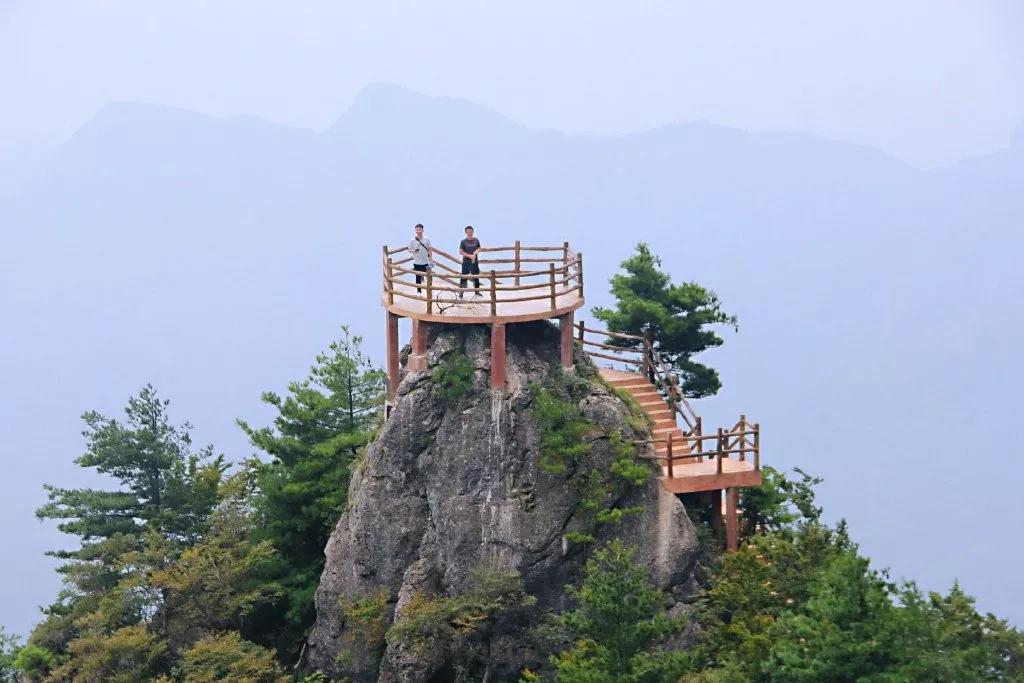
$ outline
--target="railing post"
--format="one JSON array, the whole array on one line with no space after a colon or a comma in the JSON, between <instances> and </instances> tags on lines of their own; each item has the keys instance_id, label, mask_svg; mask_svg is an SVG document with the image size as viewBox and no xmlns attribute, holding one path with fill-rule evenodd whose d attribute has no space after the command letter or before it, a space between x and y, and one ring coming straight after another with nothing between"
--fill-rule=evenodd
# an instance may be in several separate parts
<instances>
[{"instance_id":1,"label":"railing post","mask_svg":"<svg viewBox=\"0 0 1024 683\"><path fill-rule=\"evenodd\" d=\"M492 317L497 315L497 301L496 278L496 271L491 269L490 274L491 285L490 283L490 293L491 313Z\"/></svg>"},{"instance_id":2,"label":"railing post","mask_svg":"<svg viewBox=\"0 0 1024 683\"><path fill-rule=\"evenodd\" d=\"M389 305L394 305L394 274L393 270L394 266L392 257L387 257L387 281L388 301Z\"/></svg>"},{"instance_id":3,"label":"railing post","mask_svg":"<svg viewBox=\"0 0 1024 683\"><path fill-rule=\"evenodd\" d=\"M569 251L569 242L565 241L563 244L563 263L567 268L569 259L568 257Z\"/></svg>"},{"instance_id":4,"label":"railing post","mask_svg":"<svg viewBox=\"0 0 1024 683\"><path fill-rule=\"evenodd\" d=\"M555 266L552 261L549 265L550 297L550 306L553 311L556 307L556 289L555 270Z\"/></svg>"},{"instance_id":5,"label":"railing post","mask_svg":"<svg viewBox=\"0 0 1024 683\"><path fill-rule=\"evenodd\" d=\"M643 349L643 374L653 383L654 374L653 372L650 355L651 347L650 341L644 338Z\"/></svg>"},{"instance_id":6,"label":"railing post","mask_svg":"<svg viewBox=\"0 0 1024 683\"><path fill-rule=\"evenodd\" d=\"M432 314L433 298L433 285L432 280L433 278L432 271L428 269L426 276L426 310L428 315Z\"/></svg>"},{"instance_id":7,"label":"railing post","mask_svg":"<svg viewBox=\"0 0 1024 683\"><path fill-rule=\"evenodd\" d=\"M755 423L753 427L754 432L753 439L754 465L754 469L759 472L760 468L760 434L759 423Z\"/></svg>"},{"instance_id":8,"label":"railing post","mask_svg":"<svg viewBox=\"0 0 1024 683\"><path fill-rule=\"evenodd\" d=\"M717 434L717 446L716 461L717 459L716 473L720 475L723 471L722 464L722 451L725 450L724 445L725 438L724 435L724 429L719 426Z\"/></svg>"},{"instance_id":9,"label":"railing post","mask_svg":"<svg viewBox=\"0 0 1024 683\"><path fill-rule=\"evenodd\" d=\"M701 433L700 435L699 422L698 425L694 432L691 432L691 434L695 434L698 438L696 440L696 444L697 462L702 463L704 458L703 457L703 441Z\"/></svg>"},{"instance_id":10,"label":"railing post","mask_svg":"<svg viewBox=\"0 0 1024 683\"><path fill-rule=\"evenodd\" d=\"M515 243L514 268L517 274L521 271L521 244L520 240L516 240ZM516 275L515 278L515 286L520 286L520 276Z\"/></svg>"},{"instance_id":11,"label":"railing post","mask_svg":"<svg viewBox=\"0 0 1024 683\"><path fill-rule=\"evenodd\" d=\"M745 462L746 442L746 416L741 414L739 422L739 438L738 436L740 450L739 459L741 462Z\"/></svg>"},{"instance_id":12,"label":"railing post","mask_svg":"<svg viewBox=\"0 0 1024 683\"><path fill-rule=\"evenodd\" d=\"M578 324L578 338L581 343L584 341L585 327L584 321L580 320Z\"/></svg>"},{"instance_id":13,"label":"railing post","mask_svg":"<svg viewBox=\"0 0 1024 683\"><path fill-rule=\"evenodd\" d=\"M668 478L673 478L674 475L673 470L674 463L673 448L673 434L670 430L668 434L667 450L668 472Z\"/></svg>"},{"instance_id":14,"label":"railing post","mask_svg":"<svg viewBox=\"0 0 1024 683\"><path fill-rule=\"evenodd\" d=\"M578 284L580 295L582 296L584 291L583 288L584 279L583 266L583 256L582 252L577 253L578 277Z\"/></svg>"}]
</instances>

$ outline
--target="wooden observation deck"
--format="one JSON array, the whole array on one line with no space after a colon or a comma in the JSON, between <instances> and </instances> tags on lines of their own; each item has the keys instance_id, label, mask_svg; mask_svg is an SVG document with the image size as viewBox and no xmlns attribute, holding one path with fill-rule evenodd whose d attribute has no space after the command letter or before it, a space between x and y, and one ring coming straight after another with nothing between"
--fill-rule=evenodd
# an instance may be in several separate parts
<instances>
[{"instance_id":1,"label":"wooden observation deck","mask_svg":"<svg viewBox=\"0 0 1024 683\"><path fill-rule=\"evenodd\" d=\"M410 369L426 368L427 326L431 323L491 325L491 381L494 388L505 389L505 324L559 318L562 335L561 361L566 368L572 365L573 313L583 305L583 255L574 251L566 241L560 246L522 246L518 241L512 246L486 247L479 249L479 274L465 275L461 273L462 260L437 247L431 247L433 267L426 272L414 271L407 247L383 247L383 280L382 303L387 311L389 402L393 402L398 383L399 369L397 319L408 316L413 322L412 351L408 363Z\"/></svg>"},{"instance_id":2,"label":"wooden observation deck","mask_svg":"<svg viewBox=\"0 0 1024 683\"><path fill-rule=\"evenodd\" d=\"M386 308L388 377L388 406L393 404L400 377L398 318L412 319L412 350L406 366L411 370L426 370L427 330L431 323L491 325L491 385L500 391L506 387L505 325L558 317L561 334L561 363L571 369L573 344L578 343L602 367L600 373L607 383L630 394L653 421L652 437L641 442L641 457L658 462L663 488L676 495L696 496L711 507L712 524L724 532L727 550L736 549L738 537L738 488L761 486L759 424L749 423L743 415L733 427L704 435L702 421L682 393L675 373L646 338L575 325L573 313L584 305L583 255L568 245L524 247L518 241L512 246L480 248L480 274L462 275L460 258L432 246L433 267L426 272L414 270L407 247L383 247L381 303Z\"/></svg>"}]
</instances>

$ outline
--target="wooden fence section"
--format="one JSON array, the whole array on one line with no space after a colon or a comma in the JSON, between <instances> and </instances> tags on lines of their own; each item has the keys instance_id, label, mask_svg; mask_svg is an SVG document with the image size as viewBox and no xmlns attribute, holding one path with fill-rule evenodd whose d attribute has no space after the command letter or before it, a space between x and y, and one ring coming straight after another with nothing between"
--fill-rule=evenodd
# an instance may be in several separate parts
<instances>
[{"instance_id":1,"label":"wooden fence section","mask_svg":"<svg viewBox=\"0 0 1024 683\"><path fill-rule=\"evenodd\" d=\"M730 429L719 428L716 434L703 435L685 434L681 437L677 437L670 433L665 437L640 440L637 445L652 445L654 454L641 456L659 462L664 470L666 478L673 478L678 474L686 474L675 469L680 465L714 462L714 474L719 475L727 474L730 468L723 465L723 461L727 461L734 455L737 462L748 464L742 470L760 471L760 423L748 423L745 416L741 416L739 421ZM665 446L663 453L659 453L659 446Z\"/></svg>"},{"instance_id":2,"label":"wooden fence section","mask_svg":"<svg viewBox=\"0 0 1024 683\"><path fill-rule=\"evenodd\" d=\"M701 436L701 419L683 394L675 371L668 365L646 337L587 327L582 320L577 325L577 336L584 349L591 357L621 364L625 367L646 377L663 396L673 413L681 417L688 429L687 434ZM605 338L601 341L595 341L594 334Z\"/></svg>"},{"instance_id":3,"label":"wooden fence section","mask_svg":"<svg viewBox=\"0 0 1024 683\"><path fill-rule=\"evenodd\" d=\"M523 246L517 241L513 246L482 247L478 259L480 274L461 274L462 259L436 247L431 247L433 267L425 272L414 270L406 247L382 247L383 297L387 305L413 309L412 314L423 312L427 317L448 316L452 318L481 317L480 304L486 304L489 319L534 319L556 314L563 309L573 310L582 305L584 281L583 274L583 255L572 250L567 241L560 246Z\"/></svg>"}]
</instances>

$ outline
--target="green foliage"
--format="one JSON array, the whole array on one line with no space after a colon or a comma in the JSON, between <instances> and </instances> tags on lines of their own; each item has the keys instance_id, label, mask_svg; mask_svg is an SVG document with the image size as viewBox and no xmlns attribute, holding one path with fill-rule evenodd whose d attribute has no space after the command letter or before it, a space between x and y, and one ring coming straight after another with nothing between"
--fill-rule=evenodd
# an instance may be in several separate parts
<instances>
[{"instance_id":1,"label":"green foliage","mask_svg":"<svg viewBox=\"0 0 1024 683\"><path fill-rule=\"evenodd\" d=\"M341 604L345 614L346 628L341 649L337 658L346 668L358 670L373 670L377 668L385 646L385 638L390 612L390 596L387 588L383 588L365 597L355 601L342 600Z\"/></svg>"},{"instance_id":2,"label":"green foliage","mask_svg":"<svg viewBox=\"0 0 1024 683\"><path fill-rule=\"evenodd\" d=\"M78 683L92 683L97 680L112 683L135 683L155 678L161 667L161 661L167 650L166 644L143 623L120 628L108 633L91 631L72 641L68 646L69 656L66 662L53 669L46 681Z\"/></svg>"},{"instance_id":3,"label":"green foliage","mask_svg":"<svg viewBox=\"0 0 1024 683\"><path fill-rule=\"evenodd\" d=\"M467 651L469 642L480 635L490 623L501 616L532 607L537 600L526 592L522 579L518 572L483 563L475 569L471 577L471 588L465 593L447 597L430 596L419 592L415 593L399 613L386 634L387 644L400 644L415 651L424 652L429 648L444 648L450 651Z\"/></svg>"},{"instance_id":4,"label":"green foliage","mask_svg":"<svg viewBox=\"0 0 1024 683\"><path fill-rule=\"evenodd\" d=\"M327 353L318 355L307 380L290 384L285 399L269 391L262 398L278 412L272 427L254 428L242 420L238 422L255 446L272 457L269 463L252 463L258 490L253 504L261 520L257 540L270 542L277 552L277 562L264 568L264 581L277 583L281 590L281 601L270 607L253 612L247 634L256 640L273 639L283 655L294 657L314 617L313 596L324 563L323 549L338 518L346 506L351 467L361 450L373 436L381 418L386 376L361 351L361 339L343 327L341 339L331 344Z\"/></svg>"},{"instance_id":5,"label":"green foliage","mask_svg":"<svg viewBox=\"0 0 1024 683\"><path fill-rule=\"evenodd\" d=\"M46 486L49 502L35 513L41 519L59 519L58 529L81 539L78 549L50 553L66 561L59 569L66 587L55 604L46 609L47 619L33 632L29 642L60 654L76 639L95 644L115 630L145 622L159 606L159 596L148 587L146 572L173 560L185 548L206 533L226 466L222 456L213 457L211 447L192 453L188 425L171 426L167 414L168 401L160 400L152 386L148 386L128 401L123 422L92 412L85 413L87 451L74 462L116 480L121 485L114 489L68 489Z\"/></svg>"},{"instance_id":6,"label":"green foliage","mask_svg":"<svg viewBox=\"0 0 1024 683\"><path fill-rule=\"evenodd\" d=\"M51 652L41 647L29 644L14 650L11 654L13 655L1 669L5 677L4 681L12 681L16 680L13 676L15 672L32 680L42 680L58 662L58 658Z\"/></svg>"},{"instance_id":7,"label":"green foliage","mask_svg":"<svg viewBox=\"0 0 1024 683\"><path fill-rule=\"evenodd\" d=\"M182 683L285 683L291 679L276 662L273 651L244 640L234 631L209 636L199 641L184 653L180 662L175 668L173 680Z\"/></svg>"},{"instance_id":8,"label":"green foliage","mask_svg":"<svg viewBox=\"0 0 1024 683\"><path fill-rule=\"evenodd\" d=\"M616 274L611 281L611 292L616 298L615 309L594 308L594 315L607 324L610 331L647 336L666 362L674 366L681 376L681 386L686 396L701 397L715 394L722 384L715 370L693 360L693 356L707 349L721 345L723 341L710 327L722 324L736 326L737 318L724 312L716 294L695 283L672 284L670 276L660 270L661 260L650 251L649 246L641 242L636 246L636 253L621 263L624 273ZM609 343L627 346L637 346L635 341L612 338Z\"/></svg>"},{"instance_id":9,"label":"green foliage","mask_svg":"<svg viewBox=\"0 0 1024 683\"><path fill-rule=\"evenodd\" d=\"M741 489L740 505L742 512L742 528L746 534L761 532L782 531L800 522L817 522L821 515L821 508L815 506L813 487L822 482L820 478L812 477L798 468L794 470L800 479L794 480L790 479L771 467L766 466L762 468L762 487Z\"/></svg>"},{"instance_id":10,"label":"green foliage","mask_svg":"<svg viewBox=\"0 0 1024 683\"><path fill-rule=\"evenodd\" d=\"M225 500L213 515L210 531L204 539L187 549L169 566L151 571L149 584L164 595L162 627L173 645L190 642L200 635L227 629L245 630L249 626L246 619L257 605L273 603L280 590L275 583L255 580L261 571L274 558L275 552L269 541L255 541L256 520L245 503L252 494L251 470L243 470L225 484Z\"/></svg>"},{"instance_id":11,"label":"green foliage","mask_svg":"<svg viewBox=\"0 0 1024 683\"><path fill-rule=\"evenodd\" d=\"M549 474L568 476L583 509L593 513L596 524L618 523L627 515L643 511L640 507L608 508L606 503L626 487L643 485L651 475L651 467L636 459L636 446L623 438L617 431L605 429L586 420L577 404L592 391L591 383L563 372L559 369L551 373L543 386L532 385L532 414L538 425L540 445L539 467ZM595 467L591 461L592 441L604 436L612 452L613 459L607 470ZM576 545L586 545L594 540L593 534L575 529L565 535L566 541Z\"/></svg>"},{"instance_id":12,"label":"green foliage","mask_svg":"<svg viewBox=\"0 0 1024 683\"><path fill-rule=\"evenodd\" d=\"M17 658L25 648L19 648L17 637L7 633L3 626L0 626L0 683L13 683L16 679L16 667L15 662ZM36 648L43 652L47 652L40 648ZM48 669L49 665L44 668Z\"/></svg>"},{"instance_id":13,"label":"green foliage","mask_svg":"<svg viewBox=\"0 0 1024 683\"><path fill-rule=\"evenodd\" d=\"M590 454L591 446L587 439L595 430L593 425L583 418L578 408L572 403L556 394L553 390L542 387L535 387L533 394L533 408L532 413L539 427L541 455L539 463L541 468L548 473L560 475L566 474L577 469L583 459Z\"/></svg>"},{"instance_id":14,"label":"green foliage","mask_svg":"<svg viewBox=\"0 0 1024 683\"><path fill-rule=\"evenodd\" d=\"M557 681L565 683L674 680L689 667L689 659L684 653L664 651L657 646L667 637L677 632L682 624L666 617L663 612L665 596L649 584L645 569L635 563L634 551L615 540L595 552L586 565L583 581L578 587L570 586L567 590L577 603L576 608L555 618L552 626L562 639L571 641L570 647L551 658Z\"/></svg>"},{"instance_id":15,"label":"green foliage","mask_svg":"<svg viewBox=\"0 0 1024 683\"><path fill-rule=\"evenodd\" d=\"M432 372L432 378L445 405L450 407L455 405L462 399L469 394L473 386L475 369L472 361L464 352L456 350L450 353L437 364Z\"/></svg>"},{"instance_id":16,"label":"green foliage","mask_svg":"<svg viewBox=\"0 0 1024 683\"><path fill-rule=\"evenodd\" d=\"M700 617L702 637L694 653L694 681L913 681L1024 680L1024 635L991 615L981 616L974 610L973 603L956 585L947 597L934 593L925 596L912 584L893 585L886 576L870 569L868 560L859 555L843 523L833 530L820 522L821 509L814 505L813 485L819 481L798 470L800 481L790 481L775 471L767 477L763 498L755 499L758 533L736 552L723 557L701 602Z\"/></svg>"}]
</instances>

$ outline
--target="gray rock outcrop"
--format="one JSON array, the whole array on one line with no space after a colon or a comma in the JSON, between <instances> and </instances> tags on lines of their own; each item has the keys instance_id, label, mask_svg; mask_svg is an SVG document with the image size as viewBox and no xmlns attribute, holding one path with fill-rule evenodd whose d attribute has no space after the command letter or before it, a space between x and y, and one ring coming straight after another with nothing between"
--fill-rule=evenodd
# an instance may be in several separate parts
<instances>
[{"instance_id":1,"label":"gray rock outcrop","mask_svg":"<svg viewBox=\"0 0 1024 683\"><path fill-rule=\"evenodd\" d=\"M405 373L392 414L353 475L347 508L326 547L326 564L316 596L317 619L308 642L306 668L357 681L410 681L455 680L456 673L468 680L515 680L524 665L542 665L544 655L531 647L527 636L532 619L546 611L570 607L564 586L577 579L591 547L617 535L636 547L637 561L650 568L651 580L670 595L683 598L690 589L696 556L696 533L680 502L658 484L653 474L644 485L619 487L602 501L605 507L642 508L613 524L597 524L570 481L573 473L555 474L542 467L539 427L531 412L535 396L530 387L544 382L558 364L557 330L547 322L508 326L508 388L503 393L489 389L489 338L486 326L432 325L427 371ZM417 596L455 597L468 591L475 569L484 564L518 572L533 605L473 630L473 651L459 651L465 644L428 640L429 647L414 647L390 637L385 647L383 632ZM642 431L622 400L598 381L590 360L578 352L573 382L582 387L579 409L587 420L600 427L593 435L587 466L605 473L615 457L609 437L614 431L631 440ZM430 370L459 352L473 363L472 381L464 396L446 402ZM379 595L379 615L353 617L352 606ZM594 544L571 542L572 532L593 534Z\"/></svg>"}]
</instances>

